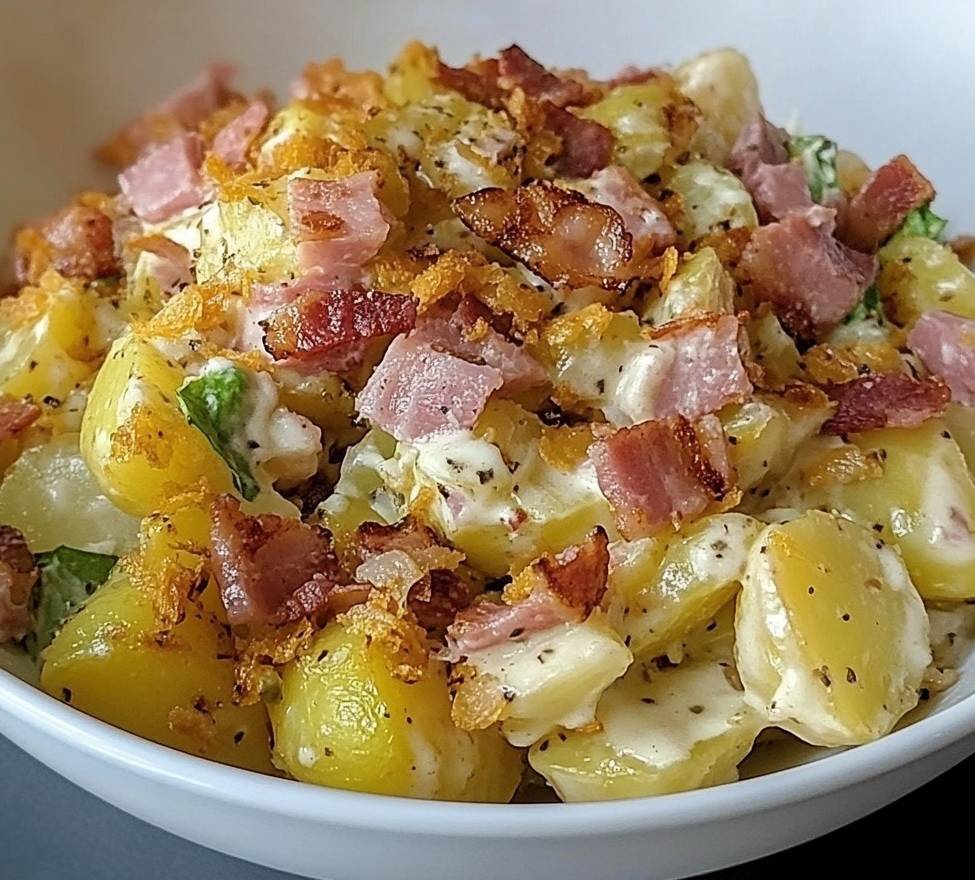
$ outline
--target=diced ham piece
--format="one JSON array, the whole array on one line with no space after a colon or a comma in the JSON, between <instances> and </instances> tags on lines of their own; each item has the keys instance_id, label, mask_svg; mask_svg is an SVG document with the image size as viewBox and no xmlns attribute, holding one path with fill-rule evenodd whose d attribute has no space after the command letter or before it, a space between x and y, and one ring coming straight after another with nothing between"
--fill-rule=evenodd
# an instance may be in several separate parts
<instances>
[{"instance_id":1,"label":"diced ham piece","mask_svg":"<svg viewBox=\"0 0 975 880\"><path fill-rule=\"evenodd\" d=\"M464 224L482 238L524 264L551 284L574 287L601 286L607 289L621 289L640 274L641 266L633 260L632 238L619 214L608 206L595 203L578 192L561 188L546 182L533 182L511 190L488 188L454 200L453 208Z\"/></svg>"},{"instance_id":2,"label":"diced ham piece","mask_svg":"<svg viewBox=\"0 0 975 880\"><path fill-rule=\"evenodd\" d=\"M637 179L625 168L613 165L599 170L586 180L577 184L575 188L595 202L609 206L619 214L632 239L633 259L639 260L658 252L676 243L676 233L660 204L646 192Z\"/></svg>"},{"instance_id":3,"label":"diced ham piece","mask_svg":"<svg viewBox=\"0 0 975 880\"><path fill-rule=\"evenodd\" d=\"M824 423L822 431L827 434L841 435L888 427L915 428L928 419L941 414L951 399L949 387L938 377L917 379L907 375L892 373L859 378L842 384L829 386L826 390L831 399L837 402L837 407L831 418Z\"/></svg>"},{"instance_id":4,"label":"diced ham piece","mask_svg":"<svg viewBox=\"0 0 975 880\"><path fill-rule=\"evenodd\" d=\"M908 337L908 345L931 373L942 378L948 385L953 400L967 406L975 406L975 320L943 311L935 310L922 314L915 324Z\"/></svg>"},{"instance_id":5,"label":"diced ham piece","mask_svg":"<svg viewBox=\"0 0 975 880\"><path fill-rule=\"evenodd\" d=\"M838 235L848 246L862 251L873 252L900 227L910 212L930 202L936 194L933 187L906 155L898 155L873 173L849 202Z\"/></svg>"},{"instance_id":6,"label":"diced ham piece","mask_svg":"<svg viewBox=\"0 0 975 880\"><path fill-rule=\"evenodd\" d=\"M294 359L314 367L338 372L347 370L361 363L367 343L375 338L408 332L413 327L416 317L416 303L411 296L368 290L332 290L310 289L300 294L294 301L275 311L264 322L265 331L264 346L275 360Z\"/></svg>"},{"instance_id":7,"label":"diced ham piece","mask_svg":"<svg viewBox=\"0 0 975 880\"><path fill-rule=\"evenodd\" d=\"M237 169L244 167L247 162L248 152L253 142L263 130L270 115L270 108L263 100L254 100L241 113L225 125L215 136L212 145L212 152L232 168Z\"/></svg>"},{"instance_id":8,"label":"diced ham piece","mask_svg":"<svg viewBox=\"0 0 975 880\"><path fill-rule=\"evenodd\" d=\"M29 599L38 575L33 558L22 532L12 527L0 524L0 643L23 638L30 628Z\"/></svg>"},{"instance_id":9,"label":"diced ham piece","mask_svg":"<svg viewBox=\"0 0 975 880\"><path fill-rule=\"evenodd\" d=\"M288 202L292 231L298 239L298 262L304 272L316 271L340 287L358 280L362 266L379 252L391 228L391 222L377 194L378 174L374 171L365 171L343 178L332 180L292 179L288 185Z\"/></svg>"},{"instance_id":10,"label":"diced ham piece","mask_svg":"<svg viewBox=\"0 0 975 880\"><path fill-rule=\"evenodd\" d=\"M764 221L781 219L793 213L804 213L816 207L810 194L804 171L800 166L790 163L786 142L786 133L760 116L743 129L729 156L729 166L742 180L752 196L759 213Z\"/></svg>"},{"instance_id":11,"label":"diced ham piece","mask_svg":"<svg viewBox=\"0 0 975 880\"><path fill-rule=\"evenodd\" d=\"M489 397L503 385L503 374L494 367L474 364L448 353L438 351L426 343L403 335L394 340L357 399L359 414L401 441L416 441L447 431L473 428Z\"/></svg>"},{"instance_id":12,"label":"diced ham piece","mask_svg":"<svg viewBox=\"0 0 975 880\"><path fill-rule=\"evenodd\" d=\"M255 623L280 623L304 615L318 614L326 610L333 586L347 584L332 545L328 530L272 514L251 516L242 512L238 499L226 494L218 497L212 506L211 557L214 577L218 585L229 623L233 625Z\"/></svg>"},{"instance_id":13,"label":"diced ham piece","mask_svg":"<svg viewBox=\"0 0 975 880\"><path fill-rule=\"evenodd\" d=\"M596 171L608 165L612 158L615 140L611 131L596 121L582 118L549 102L543 102L546 128L560 137L562 144L554 163L555 170L566 177L587 178Z\"/></svg>"},{"instance_id":14,"label":"diced ham piece","mask_svg":"<svg viewBox=\"0 0 975 880\"><path fill-rule=\"evenodd\" d=\"M120 186L139 218L149 222L160 222L183 210L198 207L208 198L209 192L199 172L203 157L203 141L198 134L183 134L166 143L152 147L118 177Z\"/></svg>"},{"instance_id":15,"label":"diced ham piece","mask_svg":"<svg viewBox=\"0 0 975 880\"><path fill-rule=\"evenodd\" d=\"M655 329L651 340L661 353L650 366L655 374L647 377L652 399L647 401L647 408L654 419L665 419L677 414L693 421L728 404L740 402L749 397L753 389L741 357L739 345L740 325L735 315L721 315L677 321Z\"/></svg>"},{"instance_id":16,"label":"diced ham piece","mask_svg":"<svg viewBox=\"0 0 975 880\"><path fill-rule=\"evenodd\" d=\"M539 100L547 101L559 108L584 103L589 97L587 90L583 84L567 77L561 77L549 71L542 65L533 59L517 45L513 45L499 53L498 64L498 83L505 91L519 87L528 95Z\"/></svg>"},{"instance_id":17,"label":"diced ham piece","mask_svg":"<svg viewBox=\"0 0 975 880\"><path fill-rule=\"evenodd\" d=\"M629 540L650 536L664 529L701 515L716 501L724 499L733 489L733 475L721 426L716 416L707 416L694 424L679 415L665 420L651 421L619 429L607 437L596 441L590 448L589 455L594 464L600 489L614 510L620 532Z\"/></svg>"},{"instance_id":18,"label":"diced ham piece","mask_svg":"<svg viewBox=\"0 0 975 880\"><path fill-rule=\"evenodd\" d=\"M63 276L90 281L119 274L120 268L115 251L112 220L96 208L79 205L75 205L60 211L43 221L36 230L45 242L46 261ZM30 254L25 254L23 259L18 259L18 280L27 284L31 279Z\"/></svg>"},{"instance_id":19,"label":"diced ham piece","mask_svg":"<svg viewBox=\"0 0 975 880\"><path fill-rule=\"evenodd\" d=\"M525 348L512 342L491 325L493 314L474 297L464 296L455 309L438 304L419 319L410 339L423 342L440 351L444 351L472 362L482 363L499 371L503 379L502 392L508 396L546 384L546 373Z\"/></svg>"},{"instance_id":20,"label":"diced ham piece","mask_svg":"<svg viewBox=\"0 0 975 880\"><path fill-rule=\"evenodd\" d=\"M810 340L839 323L858 302L876 274L877 265L875 257L850 249L832 237L832 223L822 220L816 212L792 214L780 221L754 230L738 266L757 300L770 302L785 327L794 335Z\"/></svg>"},{"instance_id":21,"label":"diced ham piece","mask_svg":"<svg viewBox=\"0 0 975 880\"><path fill-rule=\"evenodd\" d=\"M17 399L0 392L0 441L17 437L30 427L41 415L41 409L36 404Z\"/></svg>"},{"instance_id":22,"label":"diced ham piece","mask_svg":"<svg viewBox=\"0 0 975 880\"><path fill-rule=\"evenodd\" d=\"M546 554L532 563L527 574L534 583L527 597L513 604L481 602L459 613L447 631L447 651L444 658L454 662L505 642L516 641L561 624L585 620L601 602L607 586L609 565L608 539L604 530L598 526L582 544L572 546L557 555Z\"/></svg>"}]
</instances>

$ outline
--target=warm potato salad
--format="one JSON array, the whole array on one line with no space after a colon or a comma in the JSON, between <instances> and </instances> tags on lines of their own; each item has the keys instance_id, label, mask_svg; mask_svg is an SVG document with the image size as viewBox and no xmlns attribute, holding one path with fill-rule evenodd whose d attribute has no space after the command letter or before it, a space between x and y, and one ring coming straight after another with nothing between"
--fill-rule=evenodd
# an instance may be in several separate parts
<instances>
[{"instance_id":1,"label":"warm potato salad","mask_svg":"<svg viewBox=\"0 0 975 880\"><path fill-rule=\"evenodd\" d=\"M231 68L218 64L134 121L97 152L119 174L116 191L82 193L60 211L19 228L13 246L16 281L0 304L0 643L32 661L41 687L63 703L153 741L234 766L332 787L419 798L491 802L525 799L541 777L566 802L663 794L733 781L761 732L775 728L814 747L856 746L883 736L955 679L975 618L975 277L932 207L934 187L904 154L874 169L824 135L785 131L766 120L749 62L734 50L711 51L674 68L627 68L609 80L543 66L516 46L454 68L423 44L409 44L385 74L347 71L339 60L306 66L285 103L233 89Z\"/></svg>"}]
</instances>

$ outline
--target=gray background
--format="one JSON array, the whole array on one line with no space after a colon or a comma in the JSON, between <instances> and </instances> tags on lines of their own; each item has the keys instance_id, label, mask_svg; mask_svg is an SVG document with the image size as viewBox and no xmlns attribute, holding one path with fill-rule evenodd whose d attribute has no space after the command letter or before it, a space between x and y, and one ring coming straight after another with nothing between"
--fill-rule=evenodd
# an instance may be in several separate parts
<instances>
[{"instance_id":1,"label":"gray background","mask_svg":"<svg viewBox=\"0 0 975 880\"><path fill-rule=\"evenodd\" d=\"M0 879L5 880L226 880L285 880L293 876L250 865L185 842L132 818L73 786L0 737ZM826 837L758 862L710 876L724 880L752 880L795 869L828 868L838 877L852 876L853 871L875 877L885 870L898 872L919 858L923 876L936 876L941 871L971 872L971 790L975 757L970 759L928 786L866 819ZM413 880L406 867L394 880ZM458 866L458 880L463 880L462 866Z\"/></svg>"}]
</instances>

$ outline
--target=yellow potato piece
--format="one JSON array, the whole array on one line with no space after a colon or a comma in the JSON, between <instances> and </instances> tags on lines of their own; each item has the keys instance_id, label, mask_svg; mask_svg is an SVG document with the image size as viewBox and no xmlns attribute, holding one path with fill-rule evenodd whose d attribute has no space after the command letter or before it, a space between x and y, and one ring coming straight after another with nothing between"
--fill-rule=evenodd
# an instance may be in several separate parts
<instances>
[{"instance_id":1,"label":"yellow potato piece","mask_svg":"<svg viewBox=\"0 0 975 880\"><path fill-rule=\"evenodd\" d=\"M683 213L680 236L682 245L686 247L714 232L736 228L751 228L758 225L758 218L750 195L739 179L730 172L704 161L697 160L678 166L665 180L667 187L680 196Z\"/></svg>"},{"instance_id":2,"label":"yellow potato piece","mask_svg":"<svg viewBox=\"0 0 975 880\"><path fill-rule=\"evenodd\" d=\"M494 730L468 732L457 729L450 718L450 705L444 664L431 660L419 681L410 684L392 674L391 659L380 640L371 638L350 616L329 626L284 670L280 700L270 706L275 746L275 762L298 780L339 788L393 795L451 800L507 802L521 779L521 758Z\"/></svg>"},{"instance_id":3,"label":"yellow potato piece","mask_svg":"<svg viewBox=\"0 0 975 880\"><path fill-rule=\"evenodd\" d=\"M93 384L81 429L81 449L87 464L109 498L124 511L136 515L145 515L159 509L167 499L202 483L215 491L231 491L232 485L229 469L200 431L190 425L178 407L176 392L185 378L182 370L170 361L147 340L130 333L113 345Z\"/></svg>"},{"instance_id":4,"label":"yellow potato piece","mask_svg":"<svg viewBox=\"0 0 975 880\"><path fill-rule=\"evenodd\" d=\"M678 535L613 545L609 590L608 617L636 658L663 654L668 647L710 617L737 592L749 549L763 526L757 519L738 513L726 513L703 518L686 527Z\"/></svg>"},{"instance_id":5,"label":"yellow potato piece","mask_svg":"<svg viewBox=\"0 0 975 880\"><path fill-rule=\"evenodd\" d=\"M727 663L706 657L659 671L654 665L638 662L603 695L596 712L600 729L554 733L532 747L528 756L531 766L548 780L564 801L593 801L657 795L721 784L737 778L737 766L748 753L764 721L747 706Z\"/></svg>"},{"instance_id":6,"label":"yellow potato piece","mask_svg":"<svg viewBox=\"0 0 975 880\"><path fill-rule=\"evenodd\" d=\"M795 467L768 501L778 506L827 508L874 530L878 536L898 547L917 590L927 600L961 600L975 597L975 484L957 443L943 420L933 419L914 429L888 429L856 435L854 447L871 466L869 471L847 480L826 478L816 464L818 446L811 447L809 456L801 456Z\"/></svg>"},{"instance_id":7,"label":"yellow potato piece","mask_svg":"<svg viewBox=\"0 0 975 880\"><path fill-rule=\"evenodd\" d=\"M927 615L897 552L883 544L874 533L854 523L814 510L788 523L768 526L751 549L736 616L736 650L738 670L750 704L773 723L814 745L833 746L861 744L889 733L899 718L916 705L922 677L930 659Z\"/></svg>"}]
</instances>

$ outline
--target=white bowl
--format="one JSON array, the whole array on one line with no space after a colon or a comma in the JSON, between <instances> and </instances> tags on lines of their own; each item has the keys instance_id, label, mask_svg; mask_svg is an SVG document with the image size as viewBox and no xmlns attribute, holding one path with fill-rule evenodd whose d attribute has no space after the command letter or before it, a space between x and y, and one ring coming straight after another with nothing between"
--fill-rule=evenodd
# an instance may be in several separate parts
<instances>
[{"instance_id":1,"label":"white bowl","mask_svg":"<svg viewBox=\"0 0 975 880\"><path fill-rule=\"evenodd\" d=\"M342 54L354 65L381 65L411 36L439 43L451 61L517 41L545 61L607 73L624 64L674 61L716 45L736 45L752 56L771 117L786 122L797 112L806 130L822 130L875 163L903 150L944 190L937 205L960 229L975 230L975 204L966 196L975 123L965 109L975 66L969 42L975 7L962 0L931 5L923 17L913 5L881 2L810 2L788 8L776 2L557 2L300 2L268 4L257 0L218 0L148 4L109 0L77 4L35 0L5 7L0 43L0 117L5 120L0 156L0 230L54 207L74 190L100 181L86 157L89 146L214 57L240 62L246 87L268 84L281 88L306 60ZM488 880L507 875L524 880L628 880L688 875L750 859L819 835L881 807L975 752L975 663L969 662L960 679L923 720L870 745L718 788L648 799L581 805L465 805L414 801L324 789L231 769L155 745L85 716L0 670L0 733L70 780L136 816L201 844L276 868L333 880L405 878Z\"/></svg>"}]
</instances>

